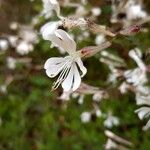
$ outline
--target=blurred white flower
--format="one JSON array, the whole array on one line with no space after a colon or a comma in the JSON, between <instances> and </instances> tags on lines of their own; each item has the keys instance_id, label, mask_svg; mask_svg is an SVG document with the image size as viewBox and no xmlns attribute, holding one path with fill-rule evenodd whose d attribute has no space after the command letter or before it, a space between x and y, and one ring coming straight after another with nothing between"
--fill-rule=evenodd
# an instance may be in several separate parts
<instances>
[{"instance_id":1,"label":"blurred white flower","mask_svg":"<svg viewBox=\"0 0 150 150\"><path fill-rule=\"evenodd\" d=\"M33 45L25 41L19 41L21 42L17 45L16 49L17 53L21 55L25 55L32 51L33 51L34 47L33 49Z\"/></svg>"},{"instance_id":2,"label":"blurred white flower","mask_svg":"<svg viewBox=\"0 0 150 150\"><path fill-rule=\"evenodd\" d=\"M7 57L7 61L6 59L7 63L7 66L8 68L13 70L14 69L16 68L16 62L17 62L15 58L11 57Z\"/></svg>"},{"instance_id":3,"label":"blurred white flower","mask_svg":"<svg viewBox=\"0 0 150 150\"><path fill-rule=\"evenodd\" d=\"M142 107L140 108L135 111L138 115L141 120L144 120L142 119L150 117L150 107ZM143 130L148 130L150 127L150 119L145 126L144 125Z\"/></svg>"},{"instance_id":4,"label":"blurred white flower","mask_svg":"<svg viewBox=\"0 0 150 150\"><path fill-rule=\"evenodd\" d=\"M75 17L80 17L85 16L88 12L85 7L84 8L81 4L81 6L77 7L75 14Z\"/></svg>"},{"instance_id":5,"label":"blurred white flower","mask_svg":"<svg viewBox=\"0 0 150 150\"><path fill-rule=\"evenodd\" d=\"M142 107L138 109L134 112L138 113L138 115L141 120L150 116L150 107Z\"/></svg>"},{"instance_id":6,"label":"blurred white flower","mask_svg":"<svg viewBox=\"0 0 150 150\"><path fill-rule=\"evenodd\" d=\"M38 42L37 32L35 31L34 30L32 27L23 25L20 27L19 36L20 37L22 37L20 38L29 43L30 43L34 44Z\"/></svg>"},{"instance_id":7,"label":"blurred white flower","mask_svg":"<svg viewBox=\"0 0 150 150\"><path fill-rule=\"evenodd\" d=\"M111 139L109 137L105 145L105 149L108 150L117 149L118 147L118 145Z\"/></svg>"},{"instance_id":8,"label":"blurred white flower","mask_svg":"<svg viewBox=\"0 0 150 150\"><path fill-rule=\"evenodd\" d=\"M18 22L11 22L9 26L11 30L16 30L20 27L19 26Z\"/></svg>"},{"instance_id":9,"label":"blurred white flower","mask_svg":"<svg viewBox=\"0 0 150 150\"><path fill-rule=\"evenodd\" d=\"M59 15L60 17L60 8L59 4L57 0L42 0L43 2L43 8L44 6L43 13L44 13L46 18L51 16L52 15L52 11L55 11L58 17Z\"/></svg>"},{"instance_id":10,"label":"blurred white flower","mask_svg":"<svg viewBox=\"0 0 150 150\"><path fill-rule=\"evenodd\" d=\"M129 90L129 85L125 82L123 82L119 87L120 92L123 94L127 93L128 88Z\"/></svg>"},{"instance_id":11,"label":"blurred white flower","mask_svg":"<svg viewBox=\"0 0 150 150\"><path fill-rule=\"evenodd\" d=\"M95 44L99 45L103 43L104 41L105 43L105 36L102 34L100 34L96 36L95 40Z\"/></svg>"},{"instance_id":12,"label":"blurred white flower","mask_svg":"<svg viewBox=\"0 0 150 150\"><path fill-rule=\"evenodd\" d=\"M150 91L149 89L149 94L145 95L137 91L136 94L136 101L137 105L150 105Z\"/></svg>"},{"instance_id":13,"label":"blurred white flower","mask_svg":"<svg viewBox=\"0 0 150 150\"><path fill-rule=\"evenodd\" d=\"M127 13L127 19L132 20L144 18L148 15L147 14L144 10L143 11L141 5L139 4L134 4L136 5L132 5L128 7L126 11Z\"/></svg>"},{"instance_id":14,"label":"blurred white flower","mask_svg":"<svg viewBox=\"0 0 150 150\"><path fill-rule=\"evenodd\" d=\"M93 7L91 11L93 15L94 16L99 16L101 13L101 9L98 7L94 7L94 9Z\"/></svg>"},{"instance_id":15,"label":"blurred white flower","mask_svg":"<svg viewBox=\"0 0 150 150\"><path fill-rule=\"evenodd\" d=\"M141 58L142 56L142 55L141 51L137 48L134 49L129 52L129 56L137 63L138 67L138 68L133 69L125 71L124 73L124 77L125 77L127 82L133 84L135 86L137 86L145 84L147 81L146 71L146 67Z\"/></svg>"},{"instance_id":16,"label":"blurred white flower","mask_svg":"<svg viewBox=\"0 0 150 150\"><path fill-rule=\"evenodd\" d=\"M137 86L145 83L147 80L145 73L140 69L139 68L135 68L137 69L129 70L125 71L124 73L124 77L125 77L127 82L135 86Z\"/></svg>"},{"instance_id":17,"label":"blurred white flower","mask_svg":"<svg viewBox=\"0 0 150 150\"><path fill-rule=\"evenodd\" d=\"M104 98L104 94L103 91L99 91L94 94L93 95L93 101L98 102L99 102Z\"/></svg>"},{"instance_id":18,"label":"blurred white flower","mask_svg":"<svg viewBox=\"0 0 150 150\"><path fill-rule=\"evenodd\" d=\"M96 108L95 113L97 117L101 117L103 115L100 109L97 109Z\"/></svg>"},{"instance_id":19,"label":"blurred white flower","mask_svg":"<svg viewBox=\"0 0 150 150\"><path fill-rule=\"evenodd\" d=\"M12 47L16 47L17 45L18 37L16 36L11 36L13 35L9 36L8 37L9 42Z\"/></svg>"},{"instance_id":20,"label":"blurred white flower","mask_svg":"<svg viewBox=\"0 0 150 150\"><path fill-rule=\"evenodd\" d=\"M108 114L108 115L105 121L104 122L104 126L108 128L112 128L114 126L118 126L119 124L119 118L111 115L112 114Z\"/></svg>"},{"instance_id":21,"label":"blurred white flower","mask_svg":"<svg viewBox=\"0 0 150 150\"><path fill-rule=\"evenodd\" d=\"M9 46L9 45L8 41L4 39L0 39L0 50L4 51L8 50Z\"/></svg>"},{"instance_id":22,"label":"blurred white flower","mask_svg":"<svg viewBox=\"0 0 150 150\"><path fill-rule=\"evenodd\" d=\"M139 48L135 48L135 49L129 51L129 55L137 64L140 69L144 71L146 70L146 67L142 60L142 54Z\"/></svg>"},{"instance_id":23,"label":"blurred white flower","mask_svg":"<svg viewBox=\"0 0 150 150\"><path fill-rule=\"evenodd\" d=\"M0 92L5 94L6 92L7 94L7 85L3 84L4 85L0 85Z\"/></svg>"},{"instance_id":24,"label":"blurred white flower","mask_svg":"<svg viewBox=\"0 0 150 150\"><path fill-rule=\"evenodd\" d=\"M61 100L65 101L69 101L70 99L71 92L67 92L63 91L63 92L59 98Z\"/></svg>"},{"instance_id":25,"label":"blurred white flower","mask_svg":"<svg viewBox=\"0 0 150 150\"><path fill-rule=\"evenodd\" d=\"M78 103L78 104L82 105L84 101L84 94L82 94L79 96Z\"/></svg>"},{"instance_id":26,"label":"blurred white flower","mask_svg":"<svg viewBox=\"0 0 150 150\"><path fill-rule=\"evenodd\" d=\"M61 83L64 90L65 91L71 91L69 90L75 91L80 85L81 81L81 77L82 77L86 74L87 70L83 65L81 58L78 52L76 52L76 44L74 40L64 31L60 29L58 29L55 33L55 34L50 37L50 39L53 45L57 46L55 47L60 47L68 52L69 56L64 57L57 57L49 58L46 62L44 66L44 67L46 70L46 74L51 78L55 77L56 76L60 73L60 74L52 89L56 89ZM80 68L82 75L80 75L79 70ZM78 67L77 66L78 64ZM79 67L79 69L78 68Z\"/></svg>"},{"instance_id":27,"label":"blurred white flower","mask_svg":"<svg viewBox=\"0 0 150 150\"><path fill-rule=\"evenodd\" d=\"M83 112L81 115L81 121L84 123L88 123L91 119L91 113L89 112Z\"/></svg>"},{"instance_id":28,"label":"blurred white flower","mask_svg":"<svg viewBox=\"0 0 150 150\"><path fill-rule=\"evenodd\" d=\"M81 2L84 6L85 5L89 2L86 0L81 0Z\"/></svg>"},{"instance_id":29,"label":"blurred white flower","mask_svg":"<svg viewBox=\"0 0 150 150\"><path fill-rule=\"evenodd\" d=\"M126 1L126 3L123 2L125 1L121 1L121 0L116 3L115 4L115 0L112 4L112 15L111 22L114 23L119 22L123 23L124 26L128 26L134 23L135 20L139 19L143 19L147 17L148 16L146 12L142 7L143 7L143 5L142 1L130 0Z\"/></svg>"}]
</instances>

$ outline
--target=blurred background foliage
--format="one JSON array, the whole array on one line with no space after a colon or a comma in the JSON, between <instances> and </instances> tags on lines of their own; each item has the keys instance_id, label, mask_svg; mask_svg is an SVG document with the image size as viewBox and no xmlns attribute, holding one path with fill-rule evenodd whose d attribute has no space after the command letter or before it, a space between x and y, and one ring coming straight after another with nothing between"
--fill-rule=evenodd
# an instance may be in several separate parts
<instances>
[{"instance_id":1,"label":"blurred background foliage","mask_svg":"<svg viewBox=\"0 0 150 150\"><path fill-rule=\"evenodd\" d=\"M103 149L107 139L106 135L104 133L105 128L103 125L103 119L99 118L92 118L91 122L85 124L81 122L80 117L81 113L92 109L93 103L90 96L86 96L83 105L78 105L76 98L63 103L56 98L62 93L61 87L57 91L50 92L51 87L54 80L49 79L46 75L44 69L37 67L42 66L47 58L60 55L56 48L50 49L50 42L44 41L40 38L39 43L35 45L34 51L28 54L27 57L32 59L32 65L17 64L16 70L9 70L6 66L6 56L14 56L15 58L22 57L15 53L14 49L10 49L4 54L0 55L0 84L2 84L7 77L12 76L14 79L8 87L6 94L0 93L0 150L82 150L84 149L89 150L98 150ZM112 85L105 82L108 76L109 70L106 65L99 62L99 55L98 55L89 59L84 62L88 69L88 73L84 79L85 82L94 86L98 86L104 88L110 88L112 93L114 96L101 102L99 105L103 112L112 111L114 115L118 116L120 120L120 126L112 128L112 131L118 135L128 140L134 144L133 150L150 150L150 131L142 131L142 126L146 123L141 121L140 121L134 111L136 108L134 94L130 93L123 96ZM31 2L27 0L0 0L1 9L0 10L0 34L13 34L8 25L13 21L23 24L29 24L33 16L34 16L42 10L42 2L39 0L35 0ZM129 61L128 51L132 48L137 46L144 51L149 47L150 32L140 33L135 36L128 38L124 37L118 38L108 50ZM97 23L111 26L109 20L111 13L111 8L109 4L104 1L90 0L89 3L89 8L93 6L99 6L102 10L102 15L97 19ZM91 34L91 38L85 38L82 42L78 42L78 48L79 48L89 45L94 45L94 41L95 35ZM39 32L40 27L45 21L43 17L41 17L39 23L34 28ZM61 12L65 15L73 11L71 8L66 8ZM83 32L79 30L70 31L75 34L75 38ZM130 60L128 63L129 67L135 66L134 62ZM145 2L147 10L149 10L149 1Z\"/></svg>"}]
</instances>

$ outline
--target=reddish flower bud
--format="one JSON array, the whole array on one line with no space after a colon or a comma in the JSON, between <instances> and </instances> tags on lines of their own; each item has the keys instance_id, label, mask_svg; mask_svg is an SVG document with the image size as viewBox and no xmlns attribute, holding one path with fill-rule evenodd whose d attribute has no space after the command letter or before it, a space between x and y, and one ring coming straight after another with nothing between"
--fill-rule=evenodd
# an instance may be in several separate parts
<instances>
[{"instance_id":1,"label":"reddish flower bud","mask_svg":"<svg viewBox=\"0 0 150 150\"><path fill-rule=\"evenodd\" d=\"M140 25L133 25L131 26L130 26L124 29L119 32L121 35L125 35L129 36L135 34L139 32L141 28Z\"/></svg>"}]
</instances>

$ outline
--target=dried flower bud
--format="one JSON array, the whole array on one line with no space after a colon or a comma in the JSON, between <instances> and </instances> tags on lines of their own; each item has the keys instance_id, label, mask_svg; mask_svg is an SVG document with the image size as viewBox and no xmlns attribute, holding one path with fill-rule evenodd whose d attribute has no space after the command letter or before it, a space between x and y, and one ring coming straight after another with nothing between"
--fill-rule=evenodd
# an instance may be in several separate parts
<instances>
[{"instance_id":1,"label":"dried flower bud","mask_svg":"<svg viewBox=\"0 0 150 150\"><path fill-rule=\"evenodd\" d=\"M139 32L141 28L140 25L133 25L131 26L130 26L124 29L119 32L122 36L123 35L129 36L135 34Z\"/></svg>"},{"instance_id":2,"label":"dried flower bud","mask_svg":"<svg viewBox=\"0 0 150 150\"><path fill-rule=\"evenodd\" d=\"M63 27L66 28L71 29L69 28L82 27L86 27L87 24L85 20L83 19L85 18L80 18L78 19L74 17L67 17L62 20L63 24Z\"/></svg>"},{"instance_id":3,"label":"dried flower bud","mask_svg":"<svg viewBox=\"0 0 150 150\"><path fill-rule=\"evenodd\" d=\"M92 21L91 21L88 19L86 19L88 28L94 33L98 33L96 34L101 33L105 35L107 35L113 37L115 36L115 34L108 30L107 30L105 26L102 26L97 24Z\"/></svg>"},{"instance_id":4,"label":"dried flower bud","mask_svg":"<svg viewBox=\"0 0 150 150\"><path fill-rule=\"evenodd\" d=\"M111 44L108 40L107 42L104 42L103 44L96 46L92 46L86 47L80 50L79 52L81 56L82 57L86 58L94 56L94 55L104 49L108 48Z\"/></svg>"}]
</instances>

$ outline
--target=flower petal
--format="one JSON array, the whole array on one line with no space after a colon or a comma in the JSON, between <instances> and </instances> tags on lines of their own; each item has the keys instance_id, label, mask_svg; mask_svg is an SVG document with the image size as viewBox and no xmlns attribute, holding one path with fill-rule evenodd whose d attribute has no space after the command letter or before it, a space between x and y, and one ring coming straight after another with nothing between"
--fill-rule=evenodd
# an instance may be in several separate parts
<instances>
[{"instance_id":1,"label":"flower petal","mask_svg":"<svg viewBox=\"0 0 150 150\"><path fill-rule=\"evenodd\" d=\"M75 91L78 87L79 89L79 87L81 83L81 78L77 67L75 63L73 63L69 72L68 75L64 81L63 80L62 86L65 92L70 91L70 90Z\"/></svg>"},{"instance_id":2,"label":"flower petal","mask_svg":"<svg viewBox=\"0 0 150 150\"><path fill-rule=\"evenodd\" d=\"M52 78L59 74L61 70L62 70L65 63L66 63L67 59L61 57L59 58L55 57L57 58L53 57L55 58L50 58L45 62L44 69L46 69L46 73L48 77L49 76L51 78Z\"/></svg>"},{"instance_id":3,"label":"flower petal","mask_svg":"<svg viewBox=\"0 0 150 150\"><path fill-rule=\"evenodd\" d=\"M54 10L56 11L57 16L60 16L60 8L59 4L57 0L43 0L44 8L44 12L47 16L50 12L51 15L51 11Z\"/></svg>"},{"instance_id":4,"label":"flower petal","mask_svg":"<svg viewBox=\"0 0 150 150\"><path fill-rule=\"evenodd\" d=\"M43 39L48 40L50 40L50 37L53 33L54 35L54 33L57 29L59 25L59 22L50 22L48 23L47 23L43 26L41 27L40 31L41 35L42 33Z\"/></svg>"},{"instance_id":5,"label":"flower petal","mask_svg":"<svg viewBox=\"0 0 150 150\"><path fill-rule=\"evenodd\" d=\"M74 64L74 80L72 90L74 91L79 88L79 87L81 83L81 78L78 70L76 64Z\"/></svg>"},{"instance_id":6,"label":"flower petal","mask_svg":"<svg viewBox=\"0 0 150 150\"><path fill-rule=\"evenodd\" d=\"M71 90L73 84L74 70L74 66L71 66L71 68L66 78L63 82L62 84L62 88L63 88L65 92L67 92Z\"/></svg>"},{"instance_id":7,"label":"flower petal","mask_svg":"<svg viewBox=\"0 0 150 150\"><path fill-rule=\"evenodd\" d=\"M85 68L81 59L82 58L78 58L76 61L76 63L77 63L79 67L82 72L81 78L82 77L87 73L87 69Z\"/></svg>"},{"instance_id":8,"label":"flower petal","mask_svg":"<svg viewBox=\"0 0 150 150\"><path fill-rule=\"evenodd\" d=\"M60 39L61 39L63 44L66 49L65 50L70 54L75 53L76 49L76 44L74 40L69 36L69 34L64 31L60 29L58 29L57 31L56 29L55 35ZM61 48L61 45L60 46Z\"/></svg>"}]
</instances>

